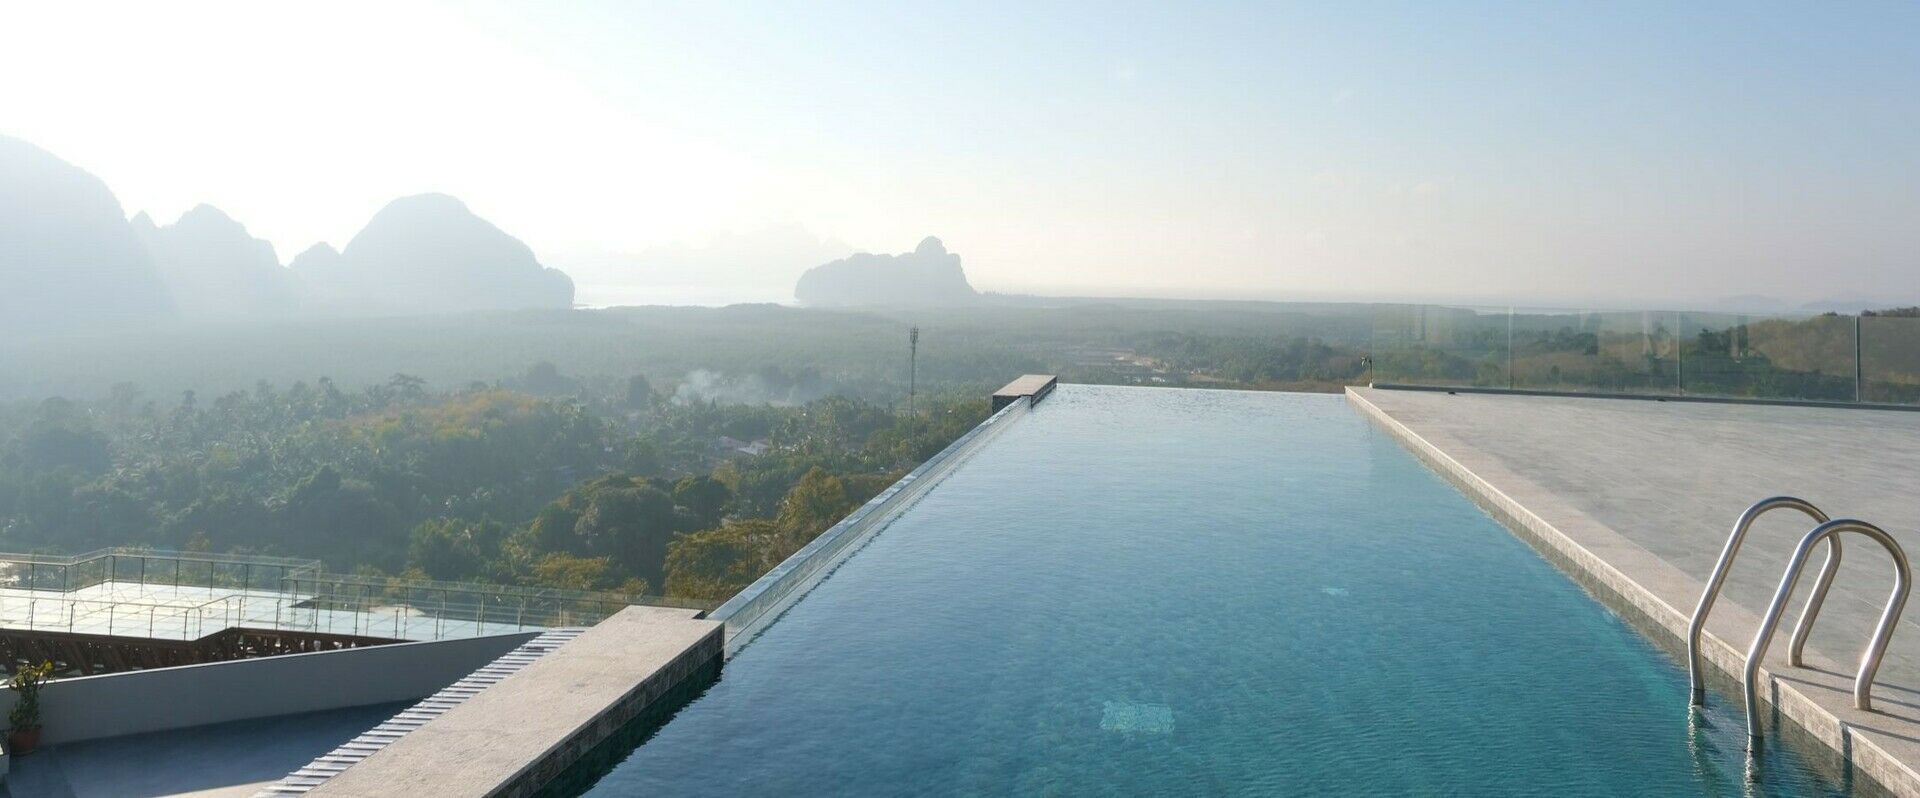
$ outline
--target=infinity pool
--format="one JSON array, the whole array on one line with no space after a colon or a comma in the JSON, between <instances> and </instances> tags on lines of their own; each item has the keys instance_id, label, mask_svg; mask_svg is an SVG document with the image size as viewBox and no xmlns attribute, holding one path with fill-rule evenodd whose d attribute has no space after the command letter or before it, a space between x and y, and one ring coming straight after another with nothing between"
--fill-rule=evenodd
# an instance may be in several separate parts
<instances>
[{"instance_id":1,"label":"infinity pool","mask_svg":"<svg viewBox=\"0 0 1920 798\"><path fill-rule=\"evenodd\" d=\"M1749 782L1741 716L1722 695L1702 722L1689 723L1685 672L1334 396L1064 386L980 450L738 653L710 686L588 790L591 796L999 794L1854 795L1872 788L1844 783L1788 748L1774 748Z\"/></svg>"}]
</instances>

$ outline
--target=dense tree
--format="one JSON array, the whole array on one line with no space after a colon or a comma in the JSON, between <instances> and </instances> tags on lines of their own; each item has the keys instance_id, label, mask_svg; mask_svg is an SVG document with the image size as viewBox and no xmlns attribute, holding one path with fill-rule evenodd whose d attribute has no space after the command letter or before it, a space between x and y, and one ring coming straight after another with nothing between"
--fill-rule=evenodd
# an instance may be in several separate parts
<instances>
[{"instance_id":1,"label":"dense tree","mask_svg":"<svg viewBox=\"0 0 1920 798\"><path fill-rule=\"evenodd\" d=\"M121 385L98 406L62 400L0 407L0 547L70 553L113 544L322 557L334 570L625 590L666 586L668 553L677 541L759 518L778 532L753 535L753 563L714 565L732 577L710 580L705 590L785 557L892 478L984 417L985 403L940 404L919 420L902 419L883 406L835 397L795 407L657 402L635 414L623 394L545 398L482 384L438 394L419 378L404 373L351 393L325 377L280 388L260 381L245 391L187 397L163 413L141 405L139 386ZM754 457L717 444L723 438L772 441L770 450Z\"/></svg>"},{"instance_id":2,"label":"dense tree","mask_svg":"<svg viewBox=\"0 0 1920 798\"><path fill-rule=\"evenodd\" d=\"M650 407L655 399L653 388L649 380L643 375L635 374L628 379L625 392L625 402L628 407L637 409Z\"/></svg>"},{"instance_id":3,"label":"dense tree","mask_svg":"<svg viewBox=\"0 0 1920 798\"><path fill-rule=\"evenodd\" d=\"M673 485L673 502L691 514L693 523L701 529L719 524L732 497L731 492L725 484L707 475L696 475L682 478Z\"/></svg>"},{"instance_id":4,"label":"dense tree","mask_svg":"<svg viewBox=\"0 0 1920 798\"><path fill-rule=\"evenodd\" d=\"M487 521L475 523L451 518L437 518L424 521L414 527L409 536L408 563L433 579L452 580L469 578L486 571L505 534L500 525Z\"/></svg>"},{"instance_id":5,"label":"dense tree","mask_svg":"<svg viewBox=\"0 0 1920 798\"><path fill-rule=\"evenodd\" d=\"M697 599L723 600L733 595L784 559L784 546L779 545L785 538L776 522L760 519L729 522L720 527L683 536L670 546L665 563L666 575L665 590L670 595Z\"/></svg>"}]
</instances>

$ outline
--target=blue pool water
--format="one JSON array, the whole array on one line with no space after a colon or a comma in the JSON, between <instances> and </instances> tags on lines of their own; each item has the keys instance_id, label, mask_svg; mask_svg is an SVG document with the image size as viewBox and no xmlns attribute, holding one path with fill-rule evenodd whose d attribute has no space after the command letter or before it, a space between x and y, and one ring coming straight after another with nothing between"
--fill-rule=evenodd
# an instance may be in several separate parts
<instances>
[{"instance_id":1,"label":"blue pool water","mask_svg":"<svg viewBox=\"0 0 1920 798\"><path fill-rule=\"evenodd\" d=\"M1747 781L1742 719L1726 697L1690 732L1684 671L1350 409L1332 396L1064 386L967 461L727 663L718 680L604 776L588 795L1206 794L1645 795L1850 795L1870 788L1835 783L1791 749L1769 750L1755 781Z\"/></svg>"}]
</instances>

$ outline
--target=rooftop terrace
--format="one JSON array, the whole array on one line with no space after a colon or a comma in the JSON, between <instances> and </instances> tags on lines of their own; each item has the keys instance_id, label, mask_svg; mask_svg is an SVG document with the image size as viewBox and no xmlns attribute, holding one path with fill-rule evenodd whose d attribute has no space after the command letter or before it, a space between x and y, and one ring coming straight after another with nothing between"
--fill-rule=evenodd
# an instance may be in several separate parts
<instances>
[{"instance_id":1,"label":"rooftop terrace","mask_svg":"<svg viewBox=\"0 0 1920 798\"><path fill-rule=\"evenodd\" d=\"M1396 535L1471 536L1471 532L1418 514L1437 511L1434 496L1400 495L1400 503L1360 499L1388 514L1353 529L1328 532L1325 523L1291 526L1250 508L1306 488L1283 465L1325 457L1326 473L1342 477L1317 483L1327 502L1359 490L1371 498L1380 474L1401 459L1410 473L1427 474L1400 450L1403 445L1676 659L1688 618L1736 516L1760 497L1790 494L1812 501L1836 517L1857 517L1879 524L1913 544L1920 508L1913 502L1911 475L1920 473L1920 413L1866 408L1378 389L1350 389L1346 400L1400 445L1376 433L1360 454L1256 445L1231 458L1219 446L1193 446L1188 438L1149 459L1172 493L1152 493L1150 479L1123 479L1079 496L1092 504L1038 527L994 520L986 508L1010 502L1011 487L998 494L1001 502L950 485L933 495L946 476L973 461L977 470L1033 466L1043 452L1067 458L1040 468L1068 483L1111 478L1114 437L1096 433L1119 422L1094 419L1077 427L1085 434L1045 447L1009 448L1020 441L1065 431L1075 396L1084 412L1099 412L1098 389L1062 390L1050 427L1024 420L1051 381L1029 381L1009 388L1006 408L711 614L638 608L481 683L455 700L427 699L382 726L378 747L342 760L337 752L319 757L275 788L341 795L391 794L397 781L452 794L531 794L599 741L614 736L622 720L672 702L662 699L783 618L786 636L810 635L793 650L819 653L835 646L822 635L828 621L867 604L875 591L861 592L858 574L920 582L903 576L901 564L871 561L891 550L939 542L909 522L863 555L854 555L911 508L920 504L921 526L944 506L957 525L952 539L977 548L985 535L1023 549L976 578L1002 578L1014 562L1031 567L1039 539L1110 534L1113 528L1164 512L1193 491L1178 480L1220 466L1284 486L1206 510L1226 514L1225 524L1300 544L1316 535L1334 535L1325 542L1363 548ZM191 557L115 552L105 564L68 563L57 590L44 570L61 564L5 564L11 583L0 586L0 638L19 625L59 621L35 602L54 600L69 618L64 629L127 634L140 606L167 607L149 610L149 636L198 632L177 619L205 614L208 601L232 615L201 622L321 633L343 617L347 634L469 638L497 630L537 629L565 618L584 626L599 621L585 596L311 575L296 564L248 561L239 577L217 575L236 563L209 566L205 578L175 577L203 566ZM1787 667L1784 640L1773 648L1762 676L1770 706L1764 722L1799 746L1825 744L1847 762L1839 779L1851 795L1873 795L1882 785L1897 795L1920 795L1920 640L1914 615L1900 622L1878 682L1876 710L1854 710L1850 699L1853 660L1870 632L1887 591L1884 555L1862 546L1845 559L1808 650L1808 667ZM1684 688L1609 704L1606 712L1643 713L1634 700L1671 701L1673 724L1727 727L1705 733L1716 753L1730 753L1737 773L1743 737L1728 720L1738 714L1727 674L1739 672L1760 611L1771 598L1794 541L1806 532L1807 523L1771 515L1753 529L1706 631L1705 657L1716 670L1713 714L1689 715ZM1128 727L1183 712L1188 733L1209 727L1203 699L1167 698L1158 716L1122 703L1120 720L1068 712L1065 731L1091 733L1072 724L1081 720ZM1426 583L1402 569L1370 589L1299 584L1290 587L1332 607L1383 599ZM1305 398L1261 428L1265 432L1339 422L1364 427L1332 397ZM1511 641L1492 632L1504 621L1489 615L1472 644L1453 654L1480 662L1513 660ZM735 676L706 694L708 717L743 721L711 697L749 689L755 682L745 659L726 665ZM843 646L839 655L892 668L885 678L856 679L862 690L899 680L902 663L890 662L871 646ZM1277 612L1301 623L1301 641L1312 640L1320 625L1297 596ZM1069 506L1046 479L1015 479L1021 490L1037 490L1054 511ZM1530 566L1552 572L1472 509L1458 502ZM801 599L828 578L846 602L837 617L828 599ZM965 561L941 557L908 559L935 575L950 574ZM793 671L761 667L764 681L782 693L791 686ZM1124 547L1094 560L1072 560L1083 575L1093 562L1115 567L1126 559ZM1520 582L1499 587L1497 579L1461 589L1484 593L1495 588L1551 595ZM813 729L847 719L794 712L793 723ZM1166 619L1167 611L1110 632L1118 640ZM1278 701L1284 712L1320 712L1309 696ZM1583 644L1598 645L1604 630L1557 630ZM1194 400L1195 392L1166 392L1140 402ZM1079 585L1086 581L1028 578L1026 585ZM1443 647L1413 643L1407 663ZM1222 578L1233 569L1210 559L1206 578ZM935 604L944 613L963 603L944 592ZM1384 567L1406 552L1370 550ZM1011 645L995 631L972 645ZM1469 606L1468 597L1413 606ZM764 659L782 650L777 645L754 643ZM680 737L698 736L683 710ZM1610 616L1552 578L1602 619ZM712 748L695 748L699 762L715 762ZM846 629L892 628L890 624L847 624ZM794 609L798 601L813 601L814 615ZM1075 660L1047 664L1047 674L1073 665ZM888 592L892 614L905 593ZM1068 480L1063 461L1085 471ZM1272 585L1271 571L1246 584ZM1463 550L1484 566L1485 550ZM752 759L763 752L752 748L731 752ZM1057 639L1039 657L1065 650ZM1221 661L1229 673L1242 674L1231 658ZM1221 440L1244 443L1241 428ZM1209 394L1207 400L1234 401L1232 394ZM1418 482L1379 484L1404 491ZM1026 704L1016 700L1006 710L1026 713ZM1539 625L1527 627L1528 638L1540 638ZM1114 514L1094 523L1085 513ZM1148 523L1156 531L1182 522ZM1153 558L1156 567L1168 567L1169 557ZM864 570L849 557L869 557ZM1568 733L1581 733L1578 722L1565 725ZM953 637L926 643L935 650ZM1425 676L1405 675L1402 687Z\"/></svg>"}]
</instances>

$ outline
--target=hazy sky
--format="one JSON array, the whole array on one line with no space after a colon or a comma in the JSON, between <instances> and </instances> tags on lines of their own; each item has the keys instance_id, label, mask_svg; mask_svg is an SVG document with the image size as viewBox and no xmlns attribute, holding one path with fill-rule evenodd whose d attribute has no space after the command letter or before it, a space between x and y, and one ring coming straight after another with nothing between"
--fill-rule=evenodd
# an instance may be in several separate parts
<instances>
[{"instance_id":1,"label":"hazy sky","mask_svg":"<svg viewBox=\"0 0 1920 798\"><path fill-rule=\"evenodd\" d=\"M451 192L562 267L578 255L697 243L722 232L794 227L865 250L902 251L939 234L982 289L1269 297L1465 297L1547 301L1684 302L1738 295L1920 297L1920 5L1901 3L1168 4L1161 8L1111 3L411 3L5 3L0 10L0 131L31 140L102 176L127 206L169 221L199 201L219 206L277 245L283 259L320 239L340 245L381 205L398 194Z\"/></svg>"}]
</instances>

